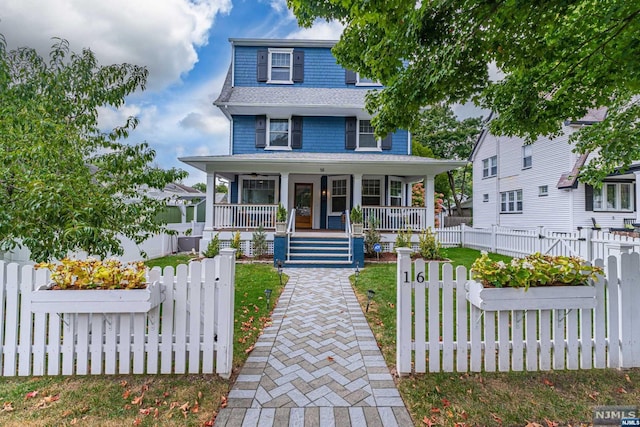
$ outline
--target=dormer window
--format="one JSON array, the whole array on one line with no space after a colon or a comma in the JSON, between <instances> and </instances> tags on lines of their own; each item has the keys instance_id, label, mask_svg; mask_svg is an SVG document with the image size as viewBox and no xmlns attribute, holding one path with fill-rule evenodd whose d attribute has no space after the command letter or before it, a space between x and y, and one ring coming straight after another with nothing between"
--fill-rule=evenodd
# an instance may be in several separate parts
<instances>
[{"instance_id":1,"label":"dormer window","mask_svg":"<svg viewBox=\"0 0 640 427\"><path fill-rule=\"evenodd\" d=\"M293 83L292 76L292 63L293 49L269 49L269 76L268 83Z\"/></svg>"}]
</instances>

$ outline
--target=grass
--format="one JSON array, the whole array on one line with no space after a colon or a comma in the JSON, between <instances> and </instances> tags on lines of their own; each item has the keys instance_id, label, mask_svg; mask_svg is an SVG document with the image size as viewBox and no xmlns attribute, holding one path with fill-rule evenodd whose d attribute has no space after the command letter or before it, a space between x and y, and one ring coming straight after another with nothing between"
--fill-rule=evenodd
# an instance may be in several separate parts
<instances>
[{"instance_id":1,"label":"grass","mask_svg":"<svg viewBox=\"0 0 640 427\"><path fill-rule=\"evenodd\" d=\"M155 426L171 426L175 425L194 426L213 425L213 421L231 387L232 381L223 379L215 375L144 375L110 376L47 377L0 377L0 426L62 426L66 425L120 427L126 425ZM276 269L267 264L236 264L235 322L235 339L233 363L235 370L242 366L263 327L269 320L264 291L266 287L272 289L271 310L282 290ZM177 255L148 261L147 265L165 267L188 262L192 257L188 255Z\"/></svg>"},{"instance_id":2,"label":"grass","mask_svg":"<svg viewBox=\"0 0 640 427\"><path fill-rule=\"evenodd\" d=\"M592 418L593 408L600 405L637 405L640 401L640 369L624 370L594 370L579 371L525 372L493 373L444 373L415 375L398 380L398 387L416 425L460 426L489 425L521 426L538 424L544 426L589 425ZM366 316L389 367L395 367L396 324L396 264L371 264L361 271L355 289L362 306L366 306L368 288L376 292ZM463 265L468 268L479 255L479 251L461 248L445 249L445 257L450 259L454 265ZM494 259L509 261L509 257L491 255Z\"/></svg>"}]
</instances>

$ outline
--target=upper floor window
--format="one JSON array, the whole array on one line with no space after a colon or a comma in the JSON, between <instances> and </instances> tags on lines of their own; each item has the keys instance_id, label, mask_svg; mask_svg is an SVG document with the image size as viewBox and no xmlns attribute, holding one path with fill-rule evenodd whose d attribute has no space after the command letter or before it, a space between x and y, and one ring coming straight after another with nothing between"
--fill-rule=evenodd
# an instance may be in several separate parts
<instances>
[{"instance_id":1,"label":"upper floor window","mask_svg":"<svg viewBox=\"0 0 640 427\"><path fill-rule=\"evenodd\" d=\"M372 125L370 120L359 120L358 139L358 149L379 149L379 140L375 136L375 131Z\"/></svg>"},{"instance_id":2,"label":"upper floor window","mask_svg":"<svg viewBox=\"0 0 640 427\"><path fill-rule=\"evenodd\" d=\"M360 74L361 73L356 73L356 85L361 86L381 86L381 84L377 81L371 78L365 77Z\"/></svg>"},{"instance_id":3,"label":"upper floor window","mask_svg":"<svg viewBox=\"0 0 640 427\"><path fill-rule=\"evenodd\" d=\"M500 193L501 197L501 206L500 213L522 213L523 207L522 194L522 190L514 190Z\"/></svg>"},{"instance_id":4,"label":"upper floor window","mask_svg":"<svg viewBox=\"0 0 640 427\"><path fill-rule=\"evenodd\" d=\"M362 206L381 206L380 200L381 192L380 183L380 179L362 179Z\"/></svg>"},{"instance_id":5,"label":"upper floor window","mask_svg":"<svg viewBox=\"0 0 640 427\"><path fill-rule=\"evenodd\" d=\"M539 196L548 196L548 187L547 185L543 185L538 187L539 192Z\"/></svg>"},{"instance_id":6,"label":"upper floor window","mask_svg":"<svg viewBox=\"0 0 640 427\"><path fill-rule=\"evenodd\" d=\"M533 167L532 166L532 145L524 145L522 148L522 168L524 169Z\"/></svg>"},{"instance_id":7,"label":"upper floor window","mask_svg":"<svg viewBox=\"0 0 640 427\"><path fill-rule=\"evenodd\" d=\"M497 175L497 156L493 156L491 157L483 160L483 169L482 174L483 178L494 177Z\"/></svg>"},{"instance_id":8,"label":"upper floor window","mask_svg":"<svg viewBox=\"0 0 640 427\"><path fill-rule=\"evenodd\" d=\"M393 134L389 133L382 139L376 138L374 129L370 120L360 119L356 117L345 117L345 150L372 151L392 150L393 140Z\"/></svg>"},{"instance_id":9,"label":"upper floor window","mask_svg":"<svg viewBox=\"0 0 640 427\"><path fill-rule=\"evenodd\" d=\"M292 76L292 63L293 49L269 49L269 76L268 83L293 83Z\"/></svg>"},{"instance_id":10,"label":"upper floor window","mask_svg":"<svg viewBox=\"0 0 640 427\"><path fill-rule=\"evenodd\" d=\"M632 183L604 183L601 188L593 188L593 210L612 211L632 211L634 205Z\"/></svg>"},{"instance_id":11,"label":"upper floor window","mask_svg":"<svg viewBox=\"0 0 640 427\"><path fill-rule=\"evenodd\" d=\"M268 147L282 147L287 148L290 146L289 129L289 119L273 119L269 118L269 142Z\"/></svg>"}]
</instances>

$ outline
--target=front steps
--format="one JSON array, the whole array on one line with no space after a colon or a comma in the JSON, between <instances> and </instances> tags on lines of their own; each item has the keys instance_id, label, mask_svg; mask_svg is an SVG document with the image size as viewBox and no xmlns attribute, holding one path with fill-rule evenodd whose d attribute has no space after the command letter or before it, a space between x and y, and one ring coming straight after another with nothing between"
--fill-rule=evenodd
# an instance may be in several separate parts
<instances>
[{"instance_id":1,"label":"front steps","mask_svg":"<svg viewBox=\"0 0 640 427\"><path fill-rule=\"evenodd\" d=\"M292 236L289 242L289 248L285 267L305 267L348 268L354 266L353 257L349 247L350 238L343 235L324 235L307 233Z\"/></svg>"}]
</instances>

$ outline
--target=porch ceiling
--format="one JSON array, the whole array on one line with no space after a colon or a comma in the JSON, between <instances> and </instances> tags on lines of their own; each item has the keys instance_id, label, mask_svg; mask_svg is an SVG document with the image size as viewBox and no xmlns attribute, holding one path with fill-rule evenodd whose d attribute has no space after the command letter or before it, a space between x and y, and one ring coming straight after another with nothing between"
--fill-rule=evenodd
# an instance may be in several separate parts
<instances>
[{"instance_id":1,"label":"porch ceiling","mask_svg":"<svg viewBox=\"0 0 640 427\"><path fill-rule=\"evenodd\" d=\"M263 174L284 172L306 174L336 175L341 174L373 174L380 175L415 176L419 178L436 175L466 165L467 161L437 159L411 156L380 154L342 153L306 153L283 151L266 153L235 155L185 157L178 159L183 162L204 172L227 173L254 173Z\"/></svg>"}]
</instances>

